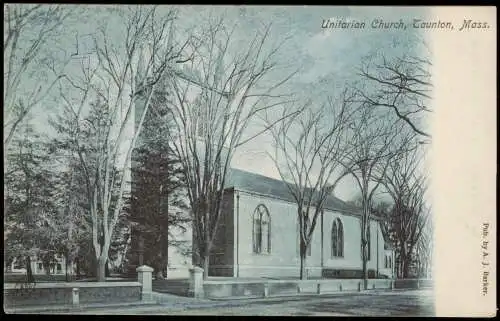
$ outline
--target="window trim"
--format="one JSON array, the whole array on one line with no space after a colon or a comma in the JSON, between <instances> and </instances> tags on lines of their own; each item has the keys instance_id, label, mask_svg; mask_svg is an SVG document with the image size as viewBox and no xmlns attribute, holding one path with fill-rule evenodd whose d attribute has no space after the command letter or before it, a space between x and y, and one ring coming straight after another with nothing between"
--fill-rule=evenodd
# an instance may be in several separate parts
<instances>
[{"instance_id":1,"label":"window trim","mask_svg":"<svg viewBox=\"0 0 500 321\"><path fill-rule=\"evenodd\" d=\"M336 217L333 221L332 224L330 236L330 258L335 259L344 258L344 248L345 250L344 241L344 231L343 224L340 218ZM334 251L334 231L335 233L335 254Z\"/></svg>"},{"instance_id":2,"label":"window trim","mask_svg":"<svg viewBox=\"0 0 500 321\"><path fill-rule=\"evenodd\" d=\"M263 204L259 204L255 209L252 215L252 253L255 255L271 255L271 216L269 211L267 207ZM262 246L264 238L262 226L263 226L263 217L265 213L266 219L264 221L267 226L267 251L262 251ZM259 231L258 235L260 236L260 246L257 250L257 244L256 235L257 237L256 228L256 221L260 222L259 223Z\"/></svg>"}]
</instances>

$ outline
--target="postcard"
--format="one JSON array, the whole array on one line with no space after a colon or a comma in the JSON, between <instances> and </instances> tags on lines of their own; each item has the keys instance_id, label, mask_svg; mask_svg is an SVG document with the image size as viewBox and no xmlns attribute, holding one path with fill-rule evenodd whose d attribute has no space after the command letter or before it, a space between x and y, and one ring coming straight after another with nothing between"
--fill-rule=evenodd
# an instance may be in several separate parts
<instances>
[{"instance_id":1,"label":"postcard","mask_svg":"<svg viewBox=\"0 0 500 321\"><path fill-rule=\"evenodd\" d=\"M496 10L492 7L276 6L10 4L4 6L4 310L8 313L65 314L369 316L495 317L496 313Z\"/></svg>"}]
</instances>

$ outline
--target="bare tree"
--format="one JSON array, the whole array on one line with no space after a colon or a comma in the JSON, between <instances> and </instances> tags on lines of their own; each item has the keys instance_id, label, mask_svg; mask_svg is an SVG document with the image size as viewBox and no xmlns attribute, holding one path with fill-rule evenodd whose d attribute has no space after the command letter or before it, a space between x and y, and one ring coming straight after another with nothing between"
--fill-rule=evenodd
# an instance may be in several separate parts
<instances>
[{"instance_id":1,"label":"bare tree","mask_svg":"<svg viewBox=\"0 0 500 321\"><path fill-rule=\"evenodd\" d=\"M83 168L86 186L87 199L92 223L92 241L98 264L98 281L105 281L105 268L115 227L123 213L123 197L128 187L127 183L132 151L139 135L153 95L156 91L156 84L162 76L174 74L174 65L184 60L181 56L184 46L175 42L172 32L175 14L172 10L164 14L159 13L156 6L135 6L117 9L123 26L112 26L113 32L124 31L119 35L111 35L104 27L94 38L96 63L82 68L81 77L65 77L60 87L60 94L73 125L70 131L72 135L71 144ZM77 99L70 97L67 91L68 87L77 92ZM83 117L85 109L90 104L94 105L87 117Z\"/></svg>"},{"instance_id":2,"label":"bare tree","mask_svg":"<svg viewBox=\"0 0 500 321\"><path fill-rule=\"evenodd\" d=\"M393 121L384 113L377 113L375 109L369 104L363 103L352 127L350 141L353 147L350 154L346 157L347 161L344 165L354 179L361 195L361 205L362 215L360 223L361 231L361 244L362 264L364 283L364 288L367 289L367 282L368 276L367 263L370 256L369 250L370 226L370 222L373 196L380 186L382 181L385 176L390 158L409 149L415 148L412 143L414 135L412 132L404 131L402 126L398 121Z\"/></svg>"},{"instance_id":3,"label":"bare tree","mask_svg":"<svg viewBox=\"0 0 500 321\"><path fill-rule=\"evenodd\" d=\"M258 34L247 42L244 47L235 48L234 29L229 31L221 20L204 25L205 30L199 33L194 33L190 48L193 58L181 77L173 78L172 86L175 98L172 110L176 126L172 131L174 148L183 165L193 221L193 256L194 264L204 267L204 278L208 278L210 253L218 227L224 201L224 188L231 160L238 147L268 130L270 125L249 135L243 136L254 121L267 112L275 109L286 103L288 98L277 90L294 75L288 73L277 80L270 79L276 66L276 54L280 45L267 50L269 26L262 35Z\"/></svg>"},{"instance_id":4,"label":"bare tree","mask_svg":"<svg viewBox=\"0 0 500 321\"><path fill-rule=\"evenodd\" d=\"M426 221L420 236L418 239L416 246L416 257L419 275L419 277L432 278L433 261L434 231L431 216L426 219Z\"/></svg>"},{"instance_id":5,"label":"bare tree","mask_svg":"<svg viewBox=\"0 0 500 321\"><path fill-rule=\"evenodd\" d=\"M63 68L67 61L57 61L51 55L49 42L59 33L65 20L72 14L73 9L60 5L53 5L5 4L4 9L4 123L4 153L16 130L28 113L48 95L61 76ZM55 70L58 65L56 73L52 75L51 69Z\"/></svg>"},{"instance_id":6,"label":"bare tree","mask_svg":"<svg viewBox=\"0 0 500 321\"><path fill-rule=\"evenodd\" d=\"M389 59L382 55L380 63L373 57L363 64L360 70L360 75L370 90L360 89L359 92L362 96L371 106L385 108L391 110L395 116L406 124L417 134L431 139L431 135L423 127L422 121L427 114L431 112L429 105L432 93L432 86L430 69L432 65L429 59L414 56L400 57Z\"/></svg>"},{"instance_id":7,"label":"bare tree","mask_svg":"<svg viewBox=\"0 0 500 321\"><path fill-rule=\"evenodd\" d=\"M429 250L425 244L421 243L423 234L429 222L429 213L430 209L426 206L425 198L425 194L427 186L425 176L421 173L420 162L420 150L416 149L392 158L389 162L385 179L384 184L394 203L390 219L396 243L397 251L398 273L400 277L406 278L409 274L409 268L414 261L419 258L416 252L420 255L427 255ZM427 241L430 241L431 235L426 234Z\"/></svg>"},{"instance_id":8,"label":"bare tree","mask_svg":"<svg viewBox=\"0 0 500 321\"><path fill-rule=\"evenodd\" d=\"M275 164L282 179L291 182L286 184L297 205L299 232L300 279L308 278L305 272L307 253L318 218L323 210L325 202L340 180L349 173L343 166L344 158L347 152L351 147L347 138L348 130L353 114L351 107L352 97L348 90L344 90L337 103L333 98L329 98L327 103L318 108L314 109L307 105L297 109L298 113L282 122L271 130L275 145L275 153L269 155ZM304 111L304 107L309 107Z\"/></svg>"}]
</instances>

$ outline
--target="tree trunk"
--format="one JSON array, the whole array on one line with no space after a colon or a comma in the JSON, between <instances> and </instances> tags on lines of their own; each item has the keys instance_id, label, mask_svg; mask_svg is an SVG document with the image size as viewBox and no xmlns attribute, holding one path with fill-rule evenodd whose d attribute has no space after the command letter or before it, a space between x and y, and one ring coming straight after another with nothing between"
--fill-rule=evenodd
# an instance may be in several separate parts
<instances>
[{"instance_id":1,"label":"tree trunk","mask_svg":"<svg viewBox=\"0 0 500 321\"><path fill-rule=\"evenodd\" d=\"M168 232L165 230L163 230L161 236L161 242L160 246L161 254L161 260L160 265L159 272L161 272L161 277L165 278L167 277L168 259Z\"/></svg>"},{"instance_id":2,"label":"tree trunk","mask_svg":"<svg viewBox=\"0 0 500 321\"><path fill-rule=\"evenodd\" d=\"M65 259L65 278L68 283L70 281L69 276L69 255L66 254Z\"/></svg>"},{"instance_id":3,"label":"tree trunk","mask_svg":"<svg viewBox=\"0 0 500 321\"><path fill-rule=\"evenodd\" d=\"M203 258L203 280L207 280L209 275L208 270L209 272L209 255L205 255Z\"/></svg>"},{"instance_id":4,"label":"tree trunk","mask_svg":"<svg viewBox=\"0 0 500 321\"><path fill-rule=\"evenodd\" d=\"M368 234L370 221L369 218L370 207L369 206L369 201L364 194L362 203L363 209L362 227L361 238L362 250L361 248L362 256L362 262L363 284L363 289L366 290L368 289L368 271L367 267L368 255L368 246L369 242L368 238L372 236ZM367 183L365 184L366 188L363 190L367 191Z\"/></svg>"},{"instance_id":5,"label":"tree trunk","mask_svg":"<svg viewBox=\"0 0 500 321\"><path fill-rule=\"evenodd\" d=\"M302 239L302 237L300 237L299 258L300 256L300 272L299 276L301 280L307 279L306 270L306 259L307 247Z\"/></svg>"},{"instance_id":6,"label":"tree trunk","mask_svg":"<svg viewBox=\"0 0 500 321\"><path fill-rule=\"evenodd\" d=\"M300 256L300 279L302 280L307 279L306 270L305 272L306 258L305 253L301 253ZM302 252L304 252L303 250Z\"/></svg>"},{"instance_id":7,"label":"tree trunk","mask_svg":"<svg viewBox=\"0 0 500 321\"><path fill-rule=\"evenodd\" d=\"M197 229L195 225L193 225L197 223L193 220L192 239L193 240L191 246L192 249L191 256L193 266L201 266L202 264L200 254L200 250L199 246L200 246L199 238L197 234Z\"/></svg>"},{"instance_id":8,"label":"tree trunk","mask_svg":"<svg viewBox=\"0 0 500 321\"><path fill-rule=\"evenodd\" d=\"M367 242L363 241L362 244L363 244L362 257L362 262L363 282L363 289L366 290L368 289L368 278L367 259Z\"/></svg>"},{"instance_id":9,"label":"tree trunk","mask_svg":"<svg viewBox=\"0 0 500 321\"><path fill-rule=\"evenodd\" d=\"M43 266L44 264L44 270L46 275L50 275L51 267L51 265L50 261L45 260Z\"/></svg>"},{"instance_id":10,"label":"tree trunk","mask_svg":"<svg viewBox=\"0 0 500 321\"><path fill-rule=\"evenodd\" d=\"M26 259L27 282L29 283L33 283L34 282L34 278L31 267L31 260L30 256L27 256Z\"/></svg>"},{"instance_id":11,"label":"tree trunk","mask_svg":"<svg viewBox=\"0 0 500 321\"><path fill-rule=\"evenodd\" d=\"M209 228L210 228L208 223L209 221L209 214L207 210L204 215L205 215L204 220L204 236L205 234L204 241L203 262L203 270L204 268L203 276L203 280L207 280L209 275L210 253L211 248L210 247L210 233Z\"/></svg>"},{"instance_id":12,"label":"tree trunk","mask_svg":"<svg viewBox=\"0 0 500 321\"><path fill-rule=\"evenodd\" d=\"M399 269L400 278L403 279L405 278L405 273L404 275L406 257L405 252L405 248L403 243L401 243L400 250L400 271Z\"/></svg>"},{"instance_id":13,"label":"tree trunk","mask_svg":"<svg viewBox=\"0 0 500 321\"><path fill-rule=\"evenodd\" d=\"M403 278L408 278L409 276L409 265L410 265L408 261L409 260L405 260L404 264L403 265Z\"/></svg>"},{"instance_id":14,"label":"tree trunk","mask_svg":"<svg viewBox=\"0 0 500 321\"><path fill-rule=\"evenodd\" d=\"M110 277L109 261L108 259L105 265L105 277Z\"/></svg>"},{"instance_id":15,"label":"tree trunk","mask_svg":"<svg viewBox=\"0 0 500 321\"><path fill-rule=\"evenodd\" d=\"M138 250L139 254L138 260L139 266L145 265L144 264L144 239L142 233L143 232L140 232L139 237L139 252Z\"/></svg>"},{"instance_id":16,"label":"tree trunk","mask_svg":"<svg viewBox=\"0 0 500 321\"><path fill-rule=\"evenodd\" d=\"M81 273L80 268L79 260L77 256L75 259L76 269L76 277L79 278Z\"/></svg>"},{"instance_id":17,"label":"tree trunk","mask_svg":"<svg viewBox=\"0 0 500 321\"><path fill-rule=\"evenodd\" d=\"M167 278L168 262L168 238L169 226L168 222L169 214L169 206L168 204L169 200L169 196L168 189L165 188L166 191L165 196L165 206L166 208L164 213L162 213L163 199L161 194L161 190L160 188L159 202L159 206L160 216L163 220L162 228L160 232L160 243L161 259L159 273L161 278ZM168 157L166 157L165 162L165 166L168 174ZM167 181L167 177L162 177L162 181ZM167 174L163 176L169 176Z\"/></svg>"},{"instance_id":18,"label":"tree trunk","mask_svg":"<svg viewBox=\"0 0 500 321\"><path fill-rule=\"evenodd\" d=\"M103 255L101 255L98 259L97 277L97 281L100 282L105 282L106 280L106 269L107 257Z\"/></svg>"}]
</instances>

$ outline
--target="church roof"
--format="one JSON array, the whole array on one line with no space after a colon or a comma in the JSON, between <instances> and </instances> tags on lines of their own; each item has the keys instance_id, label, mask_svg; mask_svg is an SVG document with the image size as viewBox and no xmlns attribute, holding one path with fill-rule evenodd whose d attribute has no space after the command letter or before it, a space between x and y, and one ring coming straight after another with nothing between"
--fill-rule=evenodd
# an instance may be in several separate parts
<instances>
[{"instance_id":1,"label":"church roof","mask_svg":"<svg viewBox=\"0 0 500 321\"><path fill-rule=\"evenodd\" d=\"M294 186L293 184L284 181L234 168L231 168L227 176L226 186L229 188L234 188L235 190L239 190L256 193L291 202L296 202L287 185ZM361 216L361 209L342 200L330 194L326 200L324 208L330 210L343 212ZM312 192L312 190L308 188L308 192Z\"/></svg>"}]
</instances>

